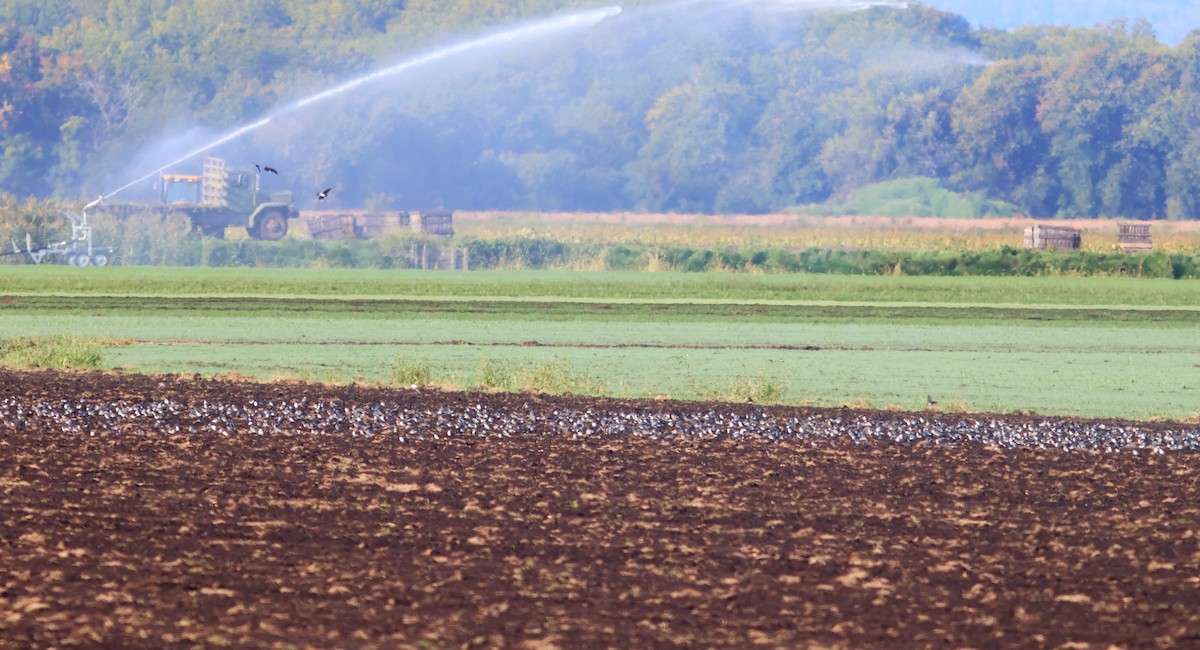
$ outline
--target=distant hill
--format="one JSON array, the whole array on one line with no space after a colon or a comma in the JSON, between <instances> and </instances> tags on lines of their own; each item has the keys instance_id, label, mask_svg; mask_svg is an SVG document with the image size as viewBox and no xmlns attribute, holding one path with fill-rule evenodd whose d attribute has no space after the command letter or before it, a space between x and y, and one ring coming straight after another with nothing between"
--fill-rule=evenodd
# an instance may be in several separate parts
<instances>
[{"instance_id":1,"label":"distant hill","mask_svg":"<svg viewBox=\"0 0 1200 650\"><path fill-rule=\"evenodd\" d=\"M1028 0L925 0L942 6L879 0L623 0L623 12L588 9L596 0L326 0L242 4L233 14L213 0L6 0L0 3L0 203L26 197L152 199L156 170L198 174L202 152L242 165L268 163L282 171L264 181L269 191L292 189L307 209L322 188L336 187L325 208L422 209L764 213L811 205L845 206L859 212L993 215L1001 208L1040 218L1200 219L1200 84L1200 38L1164 48L1200 20L1200 1ZM1020 29L1035 23L1074 25L1073 29ZM1139 13L1154 21L1160 40L1151 39Z\"/></svg>"},{"instance_id":2,"label":"distant hill","mask_svg":"<svg viewBox=\"0 0 1200 650\"><path fill-rule=\"evenodd\" d=\"M1170 45L1176 45L1189 31L1200 28L1200 4L1192 0L1034 0L994 0L988 3L975 0L925 0L925 4L962 15L976 27L992 27L1006 30L1025 25L1065 25L1077 27L1090 27L1117 19L1126 19L1131 26L1139 17L1150 21L1159 40Z\"/></svg>"}]
</instances>

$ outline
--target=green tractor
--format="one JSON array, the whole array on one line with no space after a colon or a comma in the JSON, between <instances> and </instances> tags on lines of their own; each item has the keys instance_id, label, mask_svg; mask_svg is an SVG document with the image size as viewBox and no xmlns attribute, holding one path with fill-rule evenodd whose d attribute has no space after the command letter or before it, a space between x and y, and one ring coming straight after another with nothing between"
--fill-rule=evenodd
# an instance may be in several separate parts
<instances>
[{"instance_id":1,"label":"green tractor","mask_svg":"<svg viewBox=\"0 0 1200 650\"><path fill-rule=\"evenodd\" d=\"M292 193L288 191L267 193L260 190L260 173L253 169L237 169L227 168L224 160L210 157L204 160L202 175L162 173L159 182L160 204L99 204L98 209L122 217L147 212L161 215L164 219L180 215L189 219L192 232L222 238L227 227L244 226L251 238L272 241L281 239L287 234L289 220L299 217L299 213L292 204Z\"/></svg>"}]
</instances>

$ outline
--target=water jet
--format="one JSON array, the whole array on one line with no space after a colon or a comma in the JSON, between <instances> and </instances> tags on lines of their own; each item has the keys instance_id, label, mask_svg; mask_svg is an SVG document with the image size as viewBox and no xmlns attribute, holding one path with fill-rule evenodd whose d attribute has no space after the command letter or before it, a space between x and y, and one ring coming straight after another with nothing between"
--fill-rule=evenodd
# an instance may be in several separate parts
<instances>
[{"instance_id":1,"label":"water jet","mask_svg":"<svg viewBox=\"0 0 1200 650\"><path fill-rule=\"evenodd\" d=\"M623 12L620 6L611 6L547 18L434 50L369 73L297 101L255 121L237 128L209 142L99 198L85 207L91 207L172 167L263 127L281 116L340 95L373 82L457 56L493 47L511 45L531 38L545 37L588 28Z\"/></svg>"}]
</instances>

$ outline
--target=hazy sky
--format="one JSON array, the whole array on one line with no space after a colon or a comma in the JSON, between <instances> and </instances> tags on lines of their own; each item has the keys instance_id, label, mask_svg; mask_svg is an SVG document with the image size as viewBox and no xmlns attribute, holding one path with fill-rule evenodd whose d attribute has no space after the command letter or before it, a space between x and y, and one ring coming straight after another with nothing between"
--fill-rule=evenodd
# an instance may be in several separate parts
<instances>
[{"instance_id":1,"label":"hazy sky","mask_svg":"<svg viewBox=\"0 0 1200 650\"><path fill-rule=\"evenodd\" d=\"M1089 26L1124 17L1132 24L1139 17L1150 19L1159 40L1174 46L1192 29L1200 29L1200 2L1194 0L1038 0L923 0L926 4L962 15L975 26L1008 29L1019 25L1038 24Z\"/></svg>"}]
</instances>

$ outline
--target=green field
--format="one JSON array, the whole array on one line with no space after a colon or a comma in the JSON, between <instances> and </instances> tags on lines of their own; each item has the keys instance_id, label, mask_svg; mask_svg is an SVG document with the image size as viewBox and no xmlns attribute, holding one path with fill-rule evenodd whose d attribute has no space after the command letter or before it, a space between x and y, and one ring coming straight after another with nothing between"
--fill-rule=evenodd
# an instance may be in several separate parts
<instances>
[{"instance_id":1,"label":"green field","mask_svg":"<svg viewBox=\"0 0 1200 650\"><path fill-rule=\"evenodd\" d=\"M0 338L70 336L124 341L103 347L103 366L164 373L191 372L332 381L396 382L418 370L430 383L447 388L522 387L623 396L661 396L923 409L930 395L945 410L1012 411L1140 418L1193 418L1200 415L1200 282L1115 278L978 278L649 273L468 272L30 267L0 267Z\"/></svg>"}]
</instances>

